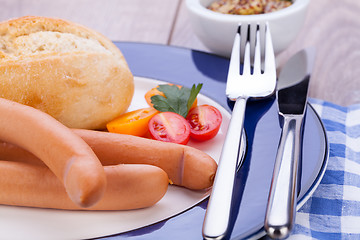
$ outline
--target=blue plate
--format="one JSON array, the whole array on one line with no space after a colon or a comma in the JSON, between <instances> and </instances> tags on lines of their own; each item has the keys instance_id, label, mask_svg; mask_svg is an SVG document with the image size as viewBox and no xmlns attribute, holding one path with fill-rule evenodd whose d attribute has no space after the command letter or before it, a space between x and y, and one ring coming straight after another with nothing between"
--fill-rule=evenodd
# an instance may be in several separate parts
<instances>
[{"instance_id":1,"label":"blue plate","mask_svg":"<svg viewBox=\"0 0 360 240\"><path fill-rule=\"evenodd\" d=\"M263 224L275 157L281 131L275 98L271 97L265 100L248 102L244 126L247 136L247 148L244 161L236 176L236 187L234 199L234 205L231 220L233 227L228 237L229 239L257 238L264 235ZM122 51L134 75L190 86L195 83L204 83L201 93L211 98L220 104L226 109L231 111L231 104L225 96L225 89L229 60L218 56L188 49L161 45L123 42L115 43ZM309 105L305 119L301 188L298 199L298 208L300 208L313 192L320 182L325 170L328 158L328 146L326 134L321 121L313 108ZM136 230L102 238L103 239L170 239L174 240L193 239L202 239L202 225L208 200L204 201L192 208L178 215L164 221Z\"/></svg>"}]
</instances>

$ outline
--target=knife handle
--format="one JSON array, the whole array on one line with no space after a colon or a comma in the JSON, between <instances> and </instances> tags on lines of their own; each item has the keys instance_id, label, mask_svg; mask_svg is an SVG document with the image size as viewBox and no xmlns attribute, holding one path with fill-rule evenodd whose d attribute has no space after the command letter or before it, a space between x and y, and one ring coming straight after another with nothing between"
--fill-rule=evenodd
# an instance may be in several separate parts
<instances>
[{"instance_id":1,"label":"knife handle","mask_svg":"<svg viewBox=\"0 0 360 240\"><path fill-rule=\"evenodd\" d=\"M236 172L238 161L244 118L247 99L243 98L238 98L235 103L222 150L212 190L206 212L202 231L204 239L222 239L227 233L229 225L232 199Z\"/></svg>"},{"instance_id":2,"label":"knife handle","mask_svg":"<svg viewBox=\"0 0 360 240\"><path fill-rule=\"evenodd\" d=\"M282 239L287 237L290 233L292 229L296 213L297 193L297 177L301 146L301 127L303 119L303 115L284 115L284 122L274 168L266 214L264 227L269 237L276 239Z\"/></svg>"}]
</instances>

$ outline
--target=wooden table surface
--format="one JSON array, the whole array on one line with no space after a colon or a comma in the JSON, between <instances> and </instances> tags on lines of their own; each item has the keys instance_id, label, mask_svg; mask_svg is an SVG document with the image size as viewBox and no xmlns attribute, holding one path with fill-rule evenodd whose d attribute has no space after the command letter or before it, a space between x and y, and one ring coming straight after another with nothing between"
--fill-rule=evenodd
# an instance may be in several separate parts
<instances>
[{"instance_id":1,"label":"wooden table surface","mask_svg":"<svg viewBox=\"0 0 360 240\"><path fill-rule=\"evenodd\" d=\"M103 1L97 0L59 0L55 1L45 0L0 0L0 21L22 16L29 15L56 17L67 19L79 23L96 30L114 41L128 41L154 43L185 47L210 52L195 36L188 18L184 0L107 0ZM354 0L311 0L306 20L303 29L290 47L278 56L278 62L280 66L295 52L307 46L315 46L317 50L317 59L310 86L310 97L326 100L343 106L347 106L356 103L360 103L360 16L360 1Z\"/></svg>"}]
</instances>

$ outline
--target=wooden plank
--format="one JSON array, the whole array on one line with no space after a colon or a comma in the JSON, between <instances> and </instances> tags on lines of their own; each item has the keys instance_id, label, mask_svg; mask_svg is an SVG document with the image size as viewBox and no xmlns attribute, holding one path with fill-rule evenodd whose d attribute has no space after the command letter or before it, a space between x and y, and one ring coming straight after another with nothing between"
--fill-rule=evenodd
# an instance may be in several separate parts
<instances>
[{"instance_id":1,"label":"wooden plank","mask_svg":"<svg viewBox=\"0 0 360 240\"><path fill-rule=\"evenodd\" d=\"M344 106L360 102L360 19L358 15L360 11L360 1L346 0L339 1L335 0L317 0L311 1L306 21L302 30L294 43L290 46L288 50L281 54L278 59L280 65L292 54L304 47L315 46L317 51L317 59L311 81L309 96L329 101Z\"/></svg>"},{"instance_id":2,"label":"wooden plank","mask_svg":"<svg viewBox=\"0 0 360 240\"><path fill-rule=\"evenodd\" d=\"M293 54L304 47L315 46L317 50L317 58L316 63L312 77L309 93L310 97L322 99L341 105L346 106L355 103L360 103L360 18L357 16L360 11L360 1L346 0L317 0L310 2L308 13L303 29L299 34L297 38L291 46L277 57L278 65L282 66L287 59ZM206 51L209 51L195 36L191 26L185 6L184 1L182 3L173 32L170 44Z\"/></svg>"},{"instance_id":3,"label":"wooden plank","mask_svg":"<svg viewBox=\"0 0 360 240\"><path fill-rule=\"evenodd\" d=\"M191 23L189 20L189 14L186 8L184 0L182 0L181 3L172 34L170 40L169 44L171 45L184 47L192 49L199 50L207 52L211 52L195 35L194 31L193 31Z\"/></svg>"},{"instance_id":4,"label":"wooden plank","mask_svg":"<svg viewBox=\"0 0 360 240\"><path fill-rule=\"evenodd\" d=\"M157 43L166 44L169 40L169 36L172 28L178 5L179 0L154 0L150 1L140 0L108 0L104 1L94 0L59 0L55 1L43 0L29 0L25 1L19 0L0 0L0 21L22 16L29 15L57 17L67 19L79 23L96 30L112 40L119 41L131 41Z\"/></svg>"}]
</instances>

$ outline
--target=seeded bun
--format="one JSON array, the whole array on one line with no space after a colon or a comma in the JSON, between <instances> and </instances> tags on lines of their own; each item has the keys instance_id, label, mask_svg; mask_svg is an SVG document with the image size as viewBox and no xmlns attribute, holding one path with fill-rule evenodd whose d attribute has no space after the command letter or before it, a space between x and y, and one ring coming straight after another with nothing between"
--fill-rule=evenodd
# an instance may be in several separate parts
<instances>
[{"instance_id":1,"label":"seeded bun","mask_svg":"<svg viewBox=\"0 0 360 240\"><path fill-rule=\"evenodd\" d=\"M134 88L133 76L120 50L109 40L100 34L83 26L65 20L41 17L24 17L0 23L0 97L8 99L37 108L49 114L70 128L97 129L105 128L106 123L126 111L129 106L133 96Z\"/></svg>"}]
</instances>

